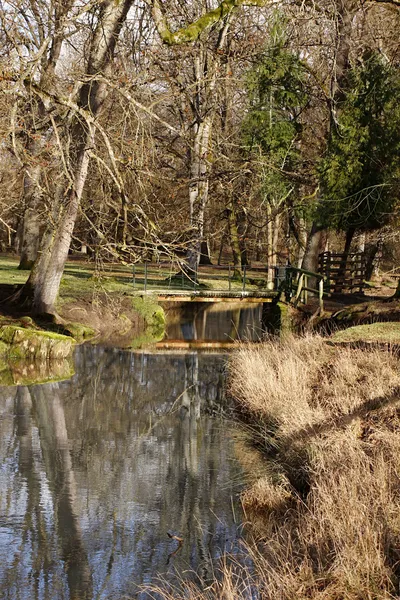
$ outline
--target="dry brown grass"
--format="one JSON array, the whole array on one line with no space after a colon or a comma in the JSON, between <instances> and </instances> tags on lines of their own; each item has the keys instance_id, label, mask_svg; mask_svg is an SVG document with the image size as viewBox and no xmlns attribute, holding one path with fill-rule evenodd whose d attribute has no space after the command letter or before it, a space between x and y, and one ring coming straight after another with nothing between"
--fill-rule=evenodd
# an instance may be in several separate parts
<instances>
[{"instance_id":1,"label":"dry brown grass","mask_svg":"<svg viewBox=\"0 0 400 600\"><path fill-rule=\"evenodd\" d=\"M243 501L258 547L262 548L262 598L277 599L377 600L399 597L400 563L400 410L398 405L400 380L399 360L394 356L377 350L366 351L328 346L319 336L300 339L289 339L279 345L269 341L260 348L239 350L231 365L231 392L240 402L248 421L256 420L254 433L265 446L274 466L273 472L258 480L244 494Z\"/></svg>"},{"instance_id":2,"label":"dry brown grass","mask_svg":"<svg viewBox=\"0 0 400 600\"><path fill-rule=\"evenodd\" d=\"M227 564L223 565L220 580L204 592L193 588L182 593L181 598L236 600L255 598L262 600L385 600L400 598L400 364L396 356L377 350L366 351L328 346L321 337L306 337L301 339L287 339L280 343L269 341L259 347L240 349L232 359L230 367L230 390L240 404L248 432L257 448L262 447L266 466L263 477L258 466L254 482L243 495L243 504L248 523L249 551L254 561L254 574L245 573L241 582ZM251 460L242 462L250 472L254 454ZM181 597L175 593L163 598ZM239 455L243 455L243 440Z\"/></svg>"}]
</instances>

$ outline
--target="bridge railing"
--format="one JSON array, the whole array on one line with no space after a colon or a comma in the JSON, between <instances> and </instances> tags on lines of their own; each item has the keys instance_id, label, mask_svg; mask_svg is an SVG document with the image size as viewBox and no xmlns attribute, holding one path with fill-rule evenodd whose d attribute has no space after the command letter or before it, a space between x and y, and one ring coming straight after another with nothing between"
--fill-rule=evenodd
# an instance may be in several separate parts
<instances>
[{"instance_id":1,"label":"bridge railing","mask_svg":"<svg viewBox=\"0 0 400 600\"><path fill-rule=\"evenodd\" d=\"M257 290L266 290L267 269L263 267L253 268L246 266L241 269L233 265L219 266L213 265L204 267L200 266L197 273L189 274L184 272L176 262L169 262L157 263L148 262L132 264L132 282L135 290L147 292L170 291L180 291L201 293L202 288L218 292L245 292Z\"/></svg>"},{"instance_id":2,"label":"bridge railing","mask_svg":"<svg viewBox=\"0 0 400 600\"><path fill-rule=\"evenodd\" d=\"M318 297L321 308L323 308L324 285L325 279L324 275L291 266L275 267L275 278L273 290L267 288L267 269L263 267L253 268L245 267L241 270L233 265L199 267L199 271L191 276L184 272L176 262L155 263L147 262L141 264L137 263L132 266L132 281L134 289L139 292L190 292L194 295L211 292L223 293L227 295L239 292L244 295L251 292L266 292L272 296L274 292L278 296L283 293L287 301L296 305L301 302L307 303L310 293Z\"/></svg>"},{"instance_id":3,"label":"bridge railing","mask_svg":"<svg viewBox=\"0 0 400 600\"><path fill-rule=\"evenodd\" d=\"M307 304L310 293L318 297L320 307L323 311L323 304L325 277L324 275L298 268L289 265L284 267L276 267L275 287L280 293L284 293L287 302L292 302L296 306L301 302Z\"/></svg>"}]
</instances>

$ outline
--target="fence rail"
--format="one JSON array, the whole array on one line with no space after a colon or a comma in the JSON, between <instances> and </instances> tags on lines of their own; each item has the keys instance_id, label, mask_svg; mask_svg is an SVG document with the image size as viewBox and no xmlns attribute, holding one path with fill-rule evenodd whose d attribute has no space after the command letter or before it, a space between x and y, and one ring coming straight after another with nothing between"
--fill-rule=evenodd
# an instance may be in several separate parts
<instances>
[{"instance_id":1,"label":"fence rail","mask_svg":"<svg viewBox=\"0 0 400 600\"><path fill-rule=\"evenodd\" d=\"M276 273L275 284L277 291L284 292L285 297L288 302L292 301L295 306L300 302L307 304L310 293L317 296L319 300L320 309L323 310L323 297L325 292L324 287L325 279L324 275L290 266L284 267L276 267Z\"/></svg>"}]
</instances>

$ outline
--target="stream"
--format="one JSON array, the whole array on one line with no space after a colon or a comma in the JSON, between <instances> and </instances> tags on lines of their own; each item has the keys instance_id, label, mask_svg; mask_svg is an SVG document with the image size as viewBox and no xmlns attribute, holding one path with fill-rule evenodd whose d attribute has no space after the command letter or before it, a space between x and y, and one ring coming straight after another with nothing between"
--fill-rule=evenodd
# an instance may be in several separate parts
<instances>
[{"instance_id":1,"label":"stream","mask_svg":"<svg viewBox=\"0 0 400 600\"><path fill-rule=\"evenodd\" d=\"M0 387L0 598L47 600L149 598L144 585L161 583L162 587L174 586L184 577L206 586L212 581L218 559L228 552L238 562L247 560L241 545L242 519L239 497L245 478L235 455L235 427L227 416L231 410L225 394L226 355L194 351L177 353L146 351L129 352L113 348L85 345L75 350L75 374L71 379L41 385ZM256 339L259 334L261 306L246 309L206 310L189 314L168 328L167 337L177 339Z\"/></svg>"}]
</instances>

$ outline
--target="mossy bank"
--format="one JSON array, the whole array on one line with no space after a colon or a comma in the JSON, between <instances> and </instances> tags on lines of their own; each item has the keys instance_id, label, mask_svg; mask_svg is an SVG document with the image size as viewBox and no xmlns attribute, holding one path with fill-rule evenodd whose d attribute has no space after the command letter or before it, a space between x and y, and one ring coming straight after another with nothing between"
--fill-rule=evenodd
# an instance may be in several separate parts
<instances>
[{"instance_id":1,"label":"mossy bank","mask_svg":"<svg viewBox=\"0 0 400 600\"><path fill-rule=\"evenodd\" d=\"M4 324L0 326L0 385L26 385L69 378L73 373L73 367L70 359L73 348L76 343L74 339L65 335L36 329L31 326L24 327L20 324L12 325Z\"/></svg>"},{"instance_id":2,"label":"mossy bank","mask_svg":"<svg viewBox=\"0 0 400 600\"><path fill-rule=\"evenodd\" d=\"M138 295L132 287L131 274L127 269L113 265L104 268L104 272L99 272L92 263L76 261L67 265L61 283L59 296L56 305L57 319L36 318L32 315L26 316L27 308L15 305L10 300L27 278L27 273L18 270L18 261L13 258L0 258L1 277L0 284L0 326L6 320L8 324L54 332L72 337L79 343L90 340L94 343L102 343L128 348L133 345L138 346L138 337L144 345L158 340L163 336L165 325L165 316L162 308L158 305L156 296L149 294Z\"/></svg>"},{"instance_id":3,"label":"mossy bank","mask_svg":"<svg viewBox=\"0 0 400 600\"><path fill-rule=\"evenodd\" d=\"M91 342L113 345L123 348L137 347L137 340L141 338L144 346L163 338L166 323L165 314L161 306L157 305L157 298L151 295L113 294L102 293L92 297L69 298L60 303L60 314L65 321L75 323L81 323L93 329L94 335ZM72 329L70 334L74 335Z\"/></svg>"}]
</instances>

